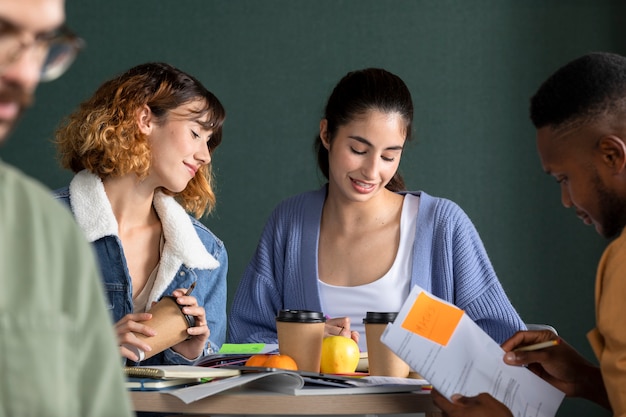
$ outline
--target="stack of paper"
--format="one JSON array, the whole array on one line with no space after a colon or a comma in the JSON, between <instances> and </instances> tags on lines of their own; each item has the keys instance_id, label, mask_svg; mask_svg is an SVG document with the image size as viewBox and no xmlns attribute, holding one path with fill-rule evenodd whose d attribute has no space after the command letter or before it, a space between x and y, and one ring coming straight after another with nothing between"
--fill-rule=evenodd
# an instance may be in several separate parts
<instances>
[{"instance_id":1,"label":"stack of paper","mask_svg":"<svg viewBox=\"0 0 626 417\"><path fill-rule=\"evenodd\" d=\"M202 384L169 391L167 393L177 397L187 404L226 390L245 385L249 388L267 390L290 395L335 395L395 392L429 392L422 389L425 385L430 388L426 380L415 380L407 378L393 378L377 377L355 378L308 372L292 371L276 369L264 371L245 370L243 366L241 375L235 377L217 380Z\"/></svg>"}]
</instances>

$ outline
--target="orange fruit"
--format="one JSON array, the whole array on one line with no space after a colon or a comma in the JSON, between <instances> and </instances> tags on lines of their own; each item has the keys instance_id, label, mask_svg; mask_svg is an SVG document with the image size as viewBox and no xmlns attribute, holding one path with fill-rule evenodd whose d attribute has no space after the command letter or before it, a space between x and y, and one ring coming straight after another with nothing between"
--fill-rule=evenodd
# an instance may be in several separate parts
<instances>
[{"instance_id":1,"label":"orange fruit","mask_svg":"<svg viewBox=\"0 0 626 417\"><path fill-rule=\"evenodd\" d=\"M268 358L271 355L265 354L254 354L256 355L253 355L245 362L245 366L251 366L260 367L265 366L264 363Z\"/></svg>"},{"instance_id":2,"label":"orange fruit","mask_svg":"<svg viewBox=\"0 0 626 417\"><path fill-rule=\"evenodd\" d=\"M265 361L262 366L270 368L277 368L289 370L298 370L297 364L294 359L287 355L281 354L277 354L273 355L270 355Z\"/></svg>"}]
</instances>

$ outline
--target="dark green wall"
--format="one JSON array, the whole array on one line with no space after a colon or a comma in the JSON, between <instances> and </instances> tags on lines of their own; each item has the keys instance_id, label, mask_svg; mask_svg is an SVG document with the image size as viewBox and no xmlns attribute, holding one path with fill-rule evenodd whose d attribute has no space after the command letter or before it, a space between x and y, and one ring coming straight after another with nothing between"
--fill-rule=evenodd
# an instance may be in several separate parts
<instances>
[{"instance_id":1,"label":"dark green wall","mask_svg":"<svg viewBox=\"0 0 626 417\"><path fill-rule=\"evenodd\" d=\"M0 155L53 188L64 185L71 176L57 167L49 140L58 121L106 79L134 65L151 60L165 60L199 77L223 102L228 112L224 141L214 156L218 185L218 209L206 222L225 242L230 253L229 297L254 249L266 216L282 198L321 185L312 154L312 139L317 130L324 102L335 83L349 70L371 66L381 66L401 76L412 91L415 103L416 141L407 148L401 166L410 189L419 189L457 201L475 222L503 284L525 321L554 324L568 341L593 358L584 335L594 323L593 290L595 267L605 242L560 205L558 186L542 172L535 152L534 131L527 117L528 99L543 79L564 62L589 51L604 50L624 53L626 4L620 1L476 0L355 0L351 1L237 0L68 0L68 23L87 40L87 48L64 78L39 88L35 108L29 112ZM603 415L600 410L581 401L567 400L559 415Z\"/></svg>"}]
</instances>

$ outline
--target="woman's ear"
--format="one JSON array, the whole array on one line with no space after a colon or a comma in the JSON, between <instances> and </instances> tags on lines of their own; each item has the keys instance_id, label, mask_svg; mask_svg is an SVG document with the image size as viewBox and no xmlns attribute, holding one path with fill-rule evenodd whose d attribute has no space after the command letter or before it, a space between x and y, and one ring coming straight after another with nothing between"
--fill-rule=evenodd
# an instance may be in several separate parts
<instances>
[{"instance_id":1,"label":"woman's ear","mask_svg":"<svg viewBox=\"0 0 626 417\"><path fill-rule=\"evenodd\" d=\"M141 132L146 135L150 134L154 123L153 115L149 106L148 105L144 105L136 111L136 119L138 127Z\"/></svg>"},{"instance_id":2,"label":"woman's ear","mask_svg":"<svg viewBox=\"0 0 626 417\"><path fill-rule=\"evenodd\" d=\"M609 169L615 173L622 173L626 168L626 144L622 138L612 135L601 137L598 143L598 147L601 154L602 160Z\"/></svg>"},{"instance_id":3,"label":"woman's ear","mask_svg":"<svg viewBox=\"0 0 626 417\"><path fill-rule=\"evenodd\" d=\"M328 128L327 130L328 124L327 119L322 119L320 122L320 133L319 135L321 139L323 146L328 150L330 150L330 142L328 132Z\"/></svg>"}]
</instances>

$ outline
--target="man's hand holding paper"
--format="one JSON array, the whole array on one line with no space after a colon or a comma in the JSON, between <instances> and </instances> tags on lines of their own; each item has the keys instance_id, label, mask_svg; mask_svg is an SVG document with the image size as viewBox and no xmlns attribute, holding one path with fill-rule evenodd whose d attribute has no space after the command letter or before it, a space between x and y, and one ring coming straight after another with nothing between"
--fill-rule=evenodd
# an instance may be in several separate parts
<instances>
[{"instance_id":1,"label":"man's hand holding paper","mask_svg":"<svg viewBox=\"0 0 626 417\"><path fill-rule=\"evenodd\" d=\"M380 339L433 385L445 397L450 400L454 394L470 397L483 393L488 393L504 404L517 416L539 416L550 417L554 416L565 394L525 368L507 365L503 360L504 350L457 307L426 292L418 287L414 287L394 323L390 324Z\"/></svg>"},{"instance_id":2,"label":"man's hand holding paper","mask_svg":"<svg viewBox=\"0 0 626 417\"><path fill-rule=\"evenodd\" d=\"M583 397L609 408L609 404L600 369L583 357L572 347L563 340L556 346L544 349L525 352L521 351L516 351L519 347L554 339L555 335L549 331L524 331L517 333L508 340L502 344L502 349L507 352L504 356L504 361L509 365L525 366L543 379L563 392L569 397Z\"/></svg>"}]
</instances>

